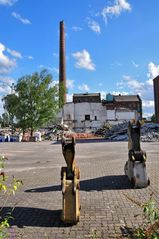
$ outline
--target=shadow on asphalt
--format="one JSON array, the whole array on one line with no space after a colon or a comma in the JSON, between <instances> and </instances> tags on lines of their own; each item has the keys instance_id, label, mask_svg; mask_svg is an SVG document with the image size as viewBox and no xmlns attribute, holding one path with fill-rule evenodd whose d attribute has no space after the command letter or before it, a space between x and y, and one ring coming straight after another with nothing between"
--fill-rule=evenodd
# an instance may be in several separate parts
<instances>
[{"instance_id":1,"label":"shadow on asphalt","mask_svg":"<svg viewBox=\"0 0 159 239\"><path fill-rule=\"evenodd\" d=\"M15 207L14 210L10 207L4 207L1 213L2 217L6 215L8 213L12 211L12 218L9 222L11 226L17 226L18 228L22 228L26 226L39 227L67 227L71 225L67 224L64 224L61 220L61 210L48 210L39 208L23 207Z\"/></svg>"},{"instance_id":2,"label":"shadow on asphalt","mask_svg":"<svg viewBox=\"0 0 159 239\"><path fill-rule=\"evenodd\" d=\"M132 186L127 176L123 175L109 175L111 176L107 176L96 178L80 181L80 190L83 191L94 191L111 190L116 190L131 189L132 187ZM27 192L35 193L42 192L61 191L61 185L56 185L52 186L49 186L37 188L29 189L24 192Z\"/></svg>"}]
</instances>

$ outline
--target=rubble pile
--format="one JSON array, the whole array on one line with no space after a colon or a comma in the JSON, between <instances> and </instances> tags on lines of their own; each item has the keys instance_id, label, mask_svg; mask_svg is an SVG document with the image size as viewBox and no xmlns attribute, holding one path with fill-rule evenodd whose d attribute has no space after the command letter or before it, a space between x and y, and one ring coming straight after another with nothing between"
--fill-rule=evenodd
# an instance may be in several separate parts
<instances>
[{"instance_id":1,"label":"rubble pile","mask_svg":"<svg viewBox=\"0 0 159 239\"><path fill-rule=\"evenodd\" d=\"M106 123L103 127L98 129L95 133L96 136L103 136L104 138L105 134L113 127L108 123Z\"/></svg>"},{"instance_id":2,"label":"rubble pile","mask_svg":"<svg viewBox=\"0 0 159 239\"><path fill-rule=\"evenodd\" d=\"M105 129L105 127L103 127L103 129L98 130L98 134L99 133L101 132L101 136L103 136L104 135L107 140L110 141L127 141L128 139L128 133L127 135L128 127L128 122L124 122L124 123L117 124L109 128ZM155 123L144 123L141 127L141 141L144 142L154 142L159 141L159 124Z\"/></svg>"},{"instance_id":3,"label":"rubble pile","mask_svg":"<svg viewBox=\"0 0 159 239\"><path fill-rule=\"evenodd\" d=\"M155 123L145 123L141 128L141 141L144 142L152 142L159 141L159 124Z\"/></svg>"},{"instance_id":4,"label":"rubble pile","mask_svg":"<svg viewBox=\"0 0 159 239\"><path fill-rule=\"evenodd\" d=\"M90 133L77 133L73 132L71 133L65 133L65 137L68 138L72 138L73 136L77 139L81 139L94 138L95 137L94 134Z\"/></svg>"},{"instance_id":5,"label":"rubble pile","mask_svg":"<svg viewBox=\"0 0 159 239\"><path fill-rule=\"evenodd\" d=\"M127 130L128 128L128 122L122 122L124 123L117 124L111 127L110 130L107 131L105 135L105 138L112 141L124 141L128 140Z\"/></svg>"}]
</instances>

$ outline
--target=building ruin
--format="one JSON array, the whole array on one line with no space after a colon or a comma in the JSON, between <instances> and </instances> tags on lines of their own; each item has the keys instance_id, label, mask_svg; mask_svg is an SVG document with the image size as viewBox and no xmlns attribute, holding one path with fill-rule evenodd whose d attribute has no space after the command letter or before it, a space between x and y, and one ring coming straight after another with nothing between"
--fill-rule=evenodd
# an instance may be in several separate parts
<instances>
[{"instance_id":1,"label":"building ruin","mask_svg":"<svg viewBox=\"0 0 159 239\"><path fill-rule=\"evenodd\" d=\"M94 132L101 127L107 122L114 124L125 121L128 121L133 118L136 119L142 119L142 101L138 95L121 95L117 96L111 95L111 101L106 98L106 100L101 100L101 96L100 93L86 93L84 94L73 94L73 102L69 102L65 104L61 113L58 117L62 117L62 113L63 111L63 122L72 130L76 132ZM109 96L110 99L110 93Z\"/></svg>"}]
</instances>

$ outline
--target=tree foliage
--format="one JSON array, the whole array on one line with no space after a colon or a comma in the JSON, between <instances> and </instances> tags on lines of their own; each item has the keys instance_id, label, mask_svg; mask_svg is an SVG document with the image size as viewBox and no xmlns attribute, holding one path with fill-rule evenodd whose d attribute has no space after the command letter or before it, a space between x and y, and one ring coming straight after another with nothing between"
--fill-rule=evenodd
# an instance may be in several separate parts
<instances>
[{"instance_id":1,"label":"tree foliage","mask_svg":"<svg viewBox=\"0 0 159 239\"><path fill-rule=\"evenodd\" d=\"M14 94L10 94L6 95L6 96L2 98L3 103L4 101L4 106L5 112L6 113L2 114L3 124L1 125L6 126L7 126L11 125L12 127L12 134L13 132L13 122L16 115L17 104L18 102L18 97Z\"/></svg>"},{"instance_id":2,"label":"tree foliage","mask_svg":"<svg viewBox=\"0 0 159 239\"><path fill-rule=\"evenodd\" d=\"M15 116L17 124L20 127L24 130L30 128L32 134L35 129L40 127L53 120L57 114L58 108L58 86L52 86L52 77L47 70L44 70L39 73L33 73L32 75L28 75L24 76L19 79L15 88L16 93L11 95L7 95L4 99L5 107L11 116Z\"/></svg>"},{"instance_id":3,"label":"tree foliage","mask_svg":"<svg viewBox=\"0 0 159 239\"><path fill-rule=\"evenodd\" d=\"M0 122L2 127L8 127L9 125L10 119L9 118L9 114L6 112L5 111L2 115L2 117L0 117Z\"/></svg>"}]
</instances>

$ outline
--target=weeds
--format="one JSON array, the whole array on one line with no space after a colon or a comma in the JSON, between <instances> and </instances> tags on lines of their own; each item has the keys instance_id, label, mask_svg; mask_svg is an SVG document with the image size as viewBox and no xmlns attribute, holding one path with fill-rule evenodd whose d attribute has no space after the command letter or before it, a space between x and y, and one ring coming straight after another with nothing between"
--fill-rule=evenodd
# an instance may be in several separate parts
<instances>
[{"instance_id":1,"label":"weeds","mask_svg":"<svg viewBox=\"0 0 159 239\"><path fill-rule=\"evenodd\" d=\"M135 204L143 209L142 215L143 223L138 227L132 228L130 229L129 227L127 238L132 239L159 239L159 210L153 198L151 193L150 198L146 203L143 204L133 199L127 195L124 194L128 200L129 200ZM118 237L122 239L124 237ZM125 229L127 229L126 226ZM131 230L131 234L130 232Z\"/></svg>"},{"instance_id":2,"label":"weeds","mask_svg":"<svg viewBox=\"0 0 159 239\"><path fill-rule=\"evenodd\" d=\"M7 229L10 227L9 220L12 219L13 219L11 215L13 210L3 217L1 214L2 214L2 211L5 206L7 202L10 197L10 196L15 195L15 194L18 189L22 184L22 181L15 179L14 176L10 179L4 172L5 165L5 161L8 160L6 157L2 156L0 156L0 191L1 195L3 193L5 198L4 202L0 210L0 239L3 239L7 237L8 235L9 234Z\"/></svg>"}]
</instances>

